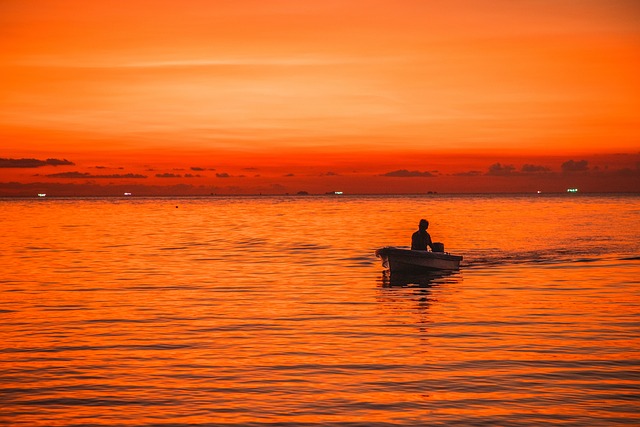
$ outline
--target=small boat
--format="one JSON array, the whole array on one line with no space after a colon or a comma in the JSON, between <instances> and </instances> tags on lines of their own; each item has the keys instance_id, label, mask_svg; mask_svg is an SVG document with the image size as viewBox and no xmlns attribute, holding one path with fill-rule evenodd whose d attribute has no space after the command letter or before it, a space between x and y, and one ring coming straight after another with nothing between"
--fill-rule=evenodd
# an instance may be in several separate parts
<instances>
[{"instance_id":1,"label":"small boat","mask_svg":"<svg viewBox=\"0 0 640 427\"><path fill-rule=\"evenodd\" d=\"M458 270L463 257L443 252L435 252L405 249L394 247L383 247L375 251L377 257L381 258L383 267L388 268L392 272L412 272L424 270Z\"/></svg>"}]
</instances>

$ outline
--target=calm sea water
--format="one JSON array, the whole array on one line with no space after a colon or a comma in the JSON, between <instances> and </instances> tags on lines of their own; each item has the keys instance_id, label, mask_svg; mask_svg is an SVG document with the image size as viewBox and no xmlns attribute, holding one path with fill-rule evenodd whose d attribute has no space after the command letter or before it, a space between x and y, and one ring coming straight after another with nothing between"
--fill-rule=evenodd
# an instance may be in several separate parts
<instances>
[{"instance_id":1,"label":"calm sea water","mask_svg":"<svg viewBox=\"0 0 640 427\"><path fill-rule=\"evenodd\" d=\"M0 258L0 424L14 426L438 426L639 425L640 414L640 195L631 195L253 197L0 200L0 225L3 231ZM395 277L384 272L373 251L385 245L407 245L422 216L430 220L433 240L444 242L447 250L465 257L460 272L446 276Z\"/></svg>"}]
</instances>

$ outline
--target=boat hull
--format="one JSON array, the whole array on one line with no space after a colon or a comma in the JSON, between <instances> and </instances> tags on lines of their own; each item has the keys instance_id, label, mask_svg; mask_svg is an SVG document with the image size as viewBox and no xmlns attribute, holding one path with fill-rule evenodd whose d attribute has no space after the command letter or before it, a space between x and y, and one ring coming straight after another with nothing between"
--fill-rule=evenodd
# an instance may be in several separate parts
<instances>
[{"instance_id":1,"label":"boat hull","mask_svg":"<svg viewBox=\"0 0 640 427\"><path fill-rule=\"evenodd\" d=\"M434 252L422 251L390 247L384 247L376 251L376 255L382 259L383 267L388 268L392 272L405 272L426 271L444 271L459 270L460 263L463 257L442 252Z\"/></svg>"}]
</instances>

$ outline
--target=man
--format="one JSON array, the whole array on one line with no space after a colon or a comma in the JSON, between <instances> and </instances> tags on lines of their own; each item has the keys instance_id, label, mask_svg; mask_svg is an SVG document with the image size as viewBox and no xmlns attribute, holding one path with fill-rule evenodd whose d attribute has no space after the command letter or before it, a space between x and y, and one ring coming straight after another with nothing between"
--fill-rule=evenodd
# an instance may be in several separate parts
<instances>
[{"instance_id":1,"label":"man","mask_svg":"<svg viewBox=\"0 0 640 427\"><path fill-rule=\"evenodd\" d=\"M418 250L427 251L428 246L433 252L433 244L430 236L427 231L429 223L426 219L421 219L419 223L419 230L413 233L412 238L411 250Z\"/></svg>"}]
</instances>

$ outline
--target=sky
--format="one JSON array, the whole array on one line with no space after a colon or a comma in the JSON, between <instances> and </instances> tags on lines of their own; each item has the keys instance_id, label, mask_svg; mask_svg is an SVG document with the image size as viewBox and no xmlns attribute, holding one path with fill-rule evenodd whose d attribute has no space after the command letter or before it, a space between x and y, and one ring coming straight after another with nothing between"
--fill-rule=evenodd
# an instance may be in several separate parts
<instances>
[{"instance_id":1,"label":"sky","mask_svg":"<svg viewBox=\"0 0 640 427\"><path fill-rule=\"evenodd\" d=\"M588 192L640 192L640 23L640 4L635 0L339 0L308 1L304 0L0 0L0 196L47 194L55 195L142 194L288 194L342 191L346 193L557 192L573 186Z\"/></svg>"}]
</instances>

